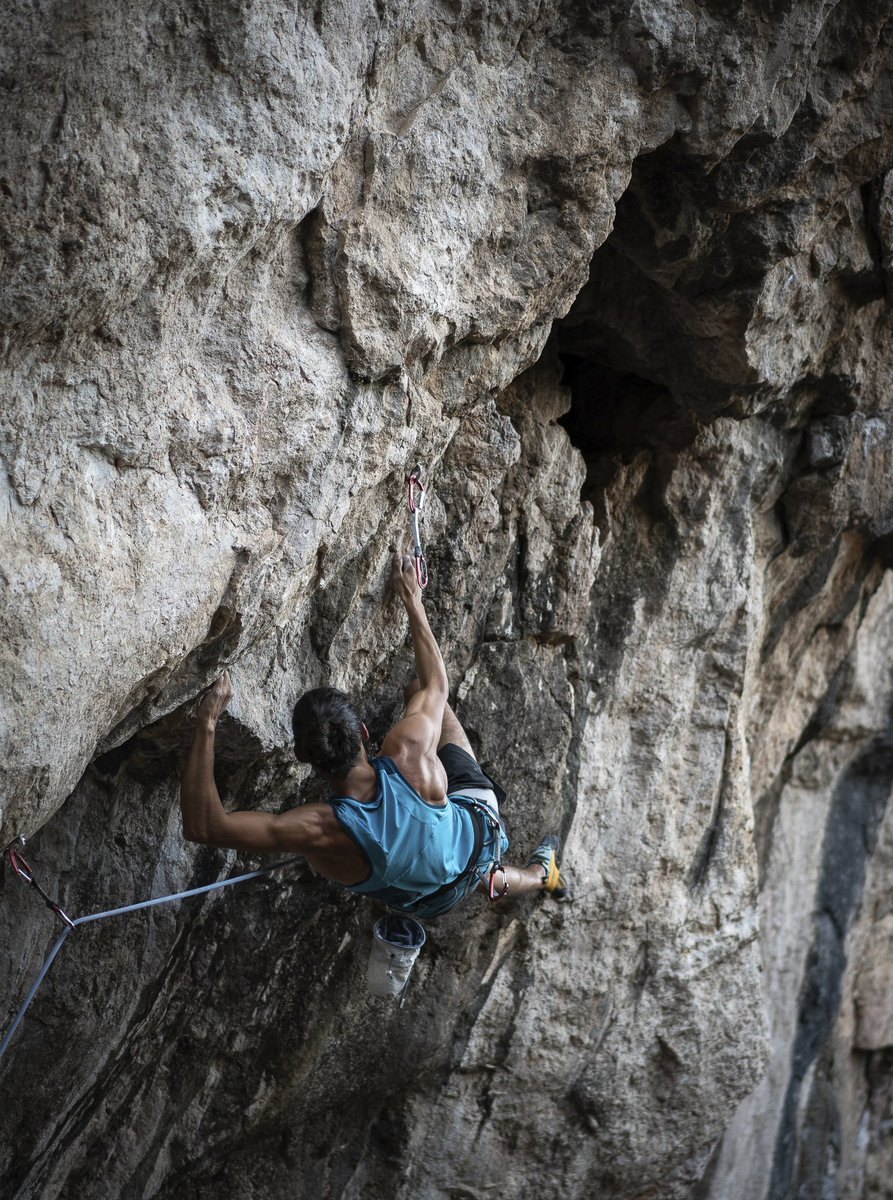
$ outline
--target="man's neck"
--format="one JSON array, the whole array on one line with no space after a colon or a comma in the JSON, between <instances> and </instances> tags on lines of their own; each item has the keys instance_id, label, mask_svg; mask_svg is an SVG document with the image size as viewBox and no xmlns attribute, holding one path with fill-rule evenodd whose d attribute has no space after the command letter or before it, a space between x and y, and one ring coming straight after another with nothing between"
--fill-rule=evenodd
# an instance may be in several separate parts
<instances>
[{"instance_id":1,"label":"man's neck","mask_svg":"<svg viewBox=\"0 0 893 1200\"><path fill-rule=\"evenodd\" d=\"M363 802L374 799L377 788L376 771L365 757L362 762L358 762L344 778L337 778L328 775L328 781L334 793L340 796L352 797Z\"/></svg>"}]
</instances>

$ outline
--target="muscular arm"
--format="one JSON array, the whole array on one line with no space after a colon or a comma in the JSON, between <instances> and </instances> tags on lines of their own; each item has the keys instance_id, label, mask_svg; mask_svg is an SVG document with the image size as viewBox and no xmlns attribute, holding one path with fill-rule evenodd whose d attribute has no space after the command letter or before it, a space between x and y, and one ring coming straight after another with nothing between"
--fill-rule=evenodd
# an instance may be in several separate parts
<instances>
[{"instance_id":1,"label":"muscular arm","mask_svg":"<svg viewBox=\"0 0 893 1200\"><path fill-rule=\"evenodd\" d=\"M411 708L414 701L418 702L418 708L435 716L439 727L448 698L449 684L443 659L422 604L421 596L417 594L406 602L406 606L420 687L419 691L410 703Z\"/></svg>"},{"instance_id":2,"label":"muscular arm","mask_svg":"<svg viewBox=\"0 0 893 1200\"><path fill-rule=\"evenodd\" d=\"M247 812L226 813L214 780L214 738L217 719L233 694L228 674L223 675L203 699L199 707L197 725L191 749L181 781L180 796L184 836L191 841L223 847L252 851L289 851L307 855L324 848L329 812L326 805L305 805L282 814Z\"/></svg>"},{"instance_id":3,"label":"muscular arm","mask_svg":"<svg viewBox=\"0 0 893 1200\"><path fill-rule=\"evenodd\" d=\"M444 800L446 778L436 754L449 688L448 678L441 653L426 616L410 556L397 554L394 558L392 573L395 590L405 605L409 621L420 687L407 705L405 717L388 734L382 744L381 753L394 759L424 798L436 802Z\"/></svg>"}]
</instances>

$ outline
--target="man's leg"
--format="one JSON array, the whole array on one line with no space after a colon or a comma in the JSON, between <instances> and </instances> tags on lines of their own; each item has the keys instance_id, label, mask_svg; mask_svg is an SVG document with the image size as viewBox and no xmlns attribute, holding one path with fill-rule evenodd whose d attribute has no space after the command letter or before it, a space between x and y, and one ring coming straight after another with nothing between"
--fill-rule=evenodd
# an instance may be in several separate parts
<instances>
[{"instance_id":1,"label":"man's leg","mask_svg":"<svg viewBox=\"0 0 893 1200\"><path fill-rule=\"evenodd\" d=\"M496 872L494 883L494 894L500 897L505 894L515 897L542 890L546 879L546 873L543 867L537 864L522 868L506 865ZM452 709L447 704L444 713L438 749L448 744L457 745L474 757L470 743L459 721ZM477 891L489 896L489 887L479 883Z\"/></svg>"},{"instance_id":2,"label":"man's leg","mask_svg":"<svg viewBox=\"0 0 893 1200\"><path fill-rule=\"evenodd\" d=\"M507 894L515 897L542 890L548 875L541 865L535 863L526 867L503 866L496 873L494 891L497 896ZM457 745L474 758L474 753L465 732L451 707L447 704L444 711L438 749L448 745ZM404 697L406 703L419 689L419 681L415 679L405 688ZM489 895L489 888L483 884L479 884L476 890L486 895ZM475 791L479 789L465 789Z\"/></svg>"},{"instance_id":3,"label":"man's leg","mask_svg":"<svg viewBox=\"0 0 893 1200\"><path fill-rule=\"evenodd\" d=\"M522 896L531 892L543 890L547 876L543 867L538 864L533 864L523 868L506 865L497 870L494 885L494 895L501 899L503 895L514 897ZM489 896L489 887L478 883L477 891Z\"/></svg>"},{"instance_id":4,"label":"man's leg","mask_svg":"<svg viewBox=\"0 0 893 1200\"><path fill-rule=\"evenodd\" d=\"M442 721L441 732L438 744L438 750L449 744L457 745L474 758L475 756L469 741L459 721L448 703L445 707Z\"/></svg>"}]
</instances>

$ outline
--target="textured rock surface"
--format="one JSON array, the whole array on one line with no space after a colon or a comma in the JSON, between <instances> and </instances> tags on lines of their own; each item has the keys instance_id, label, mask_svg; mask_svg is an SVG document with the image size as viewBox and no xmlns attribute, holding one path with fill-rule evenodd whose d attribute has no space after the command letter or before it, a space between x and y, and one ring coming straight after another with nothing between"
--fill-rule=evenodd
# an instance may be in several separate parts
<instances>
[{"instance_id":1,"label":"textured rock surface","mask_svg":"<svg viewBox=\"0 0 893 1200\"><path fill-rule=\"evenodd\" d=\"M563 831L575 902L464 909L435 924L403 1009L364 994L370 912L301 868L202 900L84 928L68 943L2 1066L4 1196L402 1198L561 1193L618 1200L890 1195L893 1009L890 997L891 582L891 271L893 240L890 3L884 2L509 4L155 4L79 3L13 6L3 12L0 207L2 370L2 844L25 833L44 881L74 914L206 882L245 866L233 855L185 846L178 827L177 774L195 695L224 666L232 666L237 700L219 735L219 776L229 804L279 809L314 793L290 756L288 709L301 690L327 680L356 692L375 737L394 719L412 655L385 583L390 546L405 533L404 468L421 459L431 474L429 607L447 659L461 720L510 793L509 821L519 857L551 826ZM13 1013L55 933L50 915L8 875L2 884L2 1012Z\"/></svg>"}]
</instances>

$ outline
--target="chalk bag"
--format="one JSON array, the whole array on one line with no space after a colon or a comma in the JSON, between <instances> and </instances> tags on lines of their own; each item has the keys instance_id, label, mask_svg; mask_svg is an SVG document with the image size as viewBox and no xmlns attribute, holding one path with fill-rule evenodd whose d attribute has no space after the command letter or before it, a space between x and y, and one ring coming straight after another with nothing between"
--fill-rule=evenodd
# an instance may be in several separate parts
<instances>
[{"instance_id":1,"label":"chalk bag","mask_svg":"<svg viewBox=\"0 0 893 1200\"><path fill-rule=\"evenodd\" d=\"M377 920L373 927L373 939L367 970L367 985L370 992L377 996L395 996L404 991L416 959L426 939L425 931L421 924L409 917L391 914Z\"/></svg>"}]
</instances>

